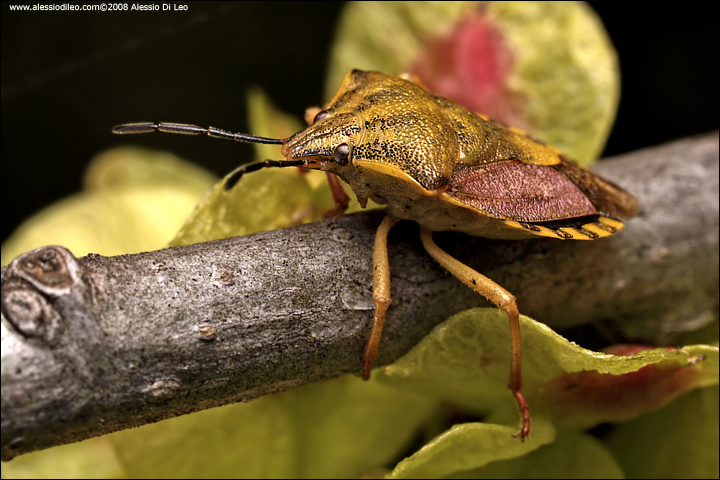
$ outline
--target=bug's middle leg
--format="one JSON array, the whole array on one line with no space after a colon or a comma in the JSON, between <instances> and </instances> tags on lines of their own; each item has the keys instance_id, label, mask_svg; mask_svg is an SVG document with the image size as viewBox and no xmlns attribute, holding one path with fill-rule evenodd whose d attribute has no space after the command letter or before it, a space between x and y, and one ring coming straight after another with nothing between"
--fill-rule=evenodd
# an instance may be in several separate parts
<instances>
[{"instance_id":1,"label":"bug's middle leg","mask_svg":"<svg viewBox=\"0 0 720 480\"><path fill-rule=\"evenodd\" d=\"M388 213L378 228L375 239L373 258L373 300L375 307L372 331L364 352L362 376L365 380L369 379L372 366L378 354L379 344L387 310L391 302L390 295L390 273L387 243L388 232L399 220Z\"/></svg>"},{"instance_id":2,"label":"bug's middle leg","mask_svg":"<svg viewBox=\"0 0 720 480\"><path fill-rule=\"evenodd\" d=\"M517 437L524 439L530 433L530 414L528 404L521 389L521 337L519 319L519 312L515 297L500 285L459 261L437 246L433 240L431 231L421 227L421 240L427 252L452 274L472 289L488 299L499 308L507 313L510 326L511 347L510 358L510 374L508 386L512 391L522 418L522 427Z\"/></svg>"}]
</instances>

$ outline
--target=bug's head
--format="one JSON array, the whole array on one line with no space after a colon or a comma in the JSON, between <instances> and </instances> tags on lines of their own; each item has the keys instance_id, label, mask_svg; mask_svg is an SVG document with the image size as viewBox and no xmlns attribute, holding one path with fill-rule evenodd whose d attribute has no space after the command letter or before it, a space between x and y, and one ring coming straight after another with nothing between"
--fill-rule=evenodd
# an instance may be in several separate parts
<instances>
[{"instance_id":1,"label":"bug's head","mask_svg":"<svg viewBox=\"0 0 720 480\"><path fill-rule=\"evenodd\" d=\"M315 117L312 125L292 136L283 145L282 154L287 160L305 158L305 167L333 172L351 184L359 172L364 176L385 177L412 181L429 190L439 188L446 184L452 173L458 153L457 137L447 113L437 101L436 97L417 84L402 78L353 69L345 78L337 93Z\"/></svg>"},{"instance_id":2,"label":"bug's head","mask_svg":"<svg viewBox=\"0 0 720 480\"><path fill-rule=\"evenodd\" d=\"M288 161L295 160L303 160L306 168L335 172L351 163L353 147L358 143L362 129L360 119L356 113L344 113L334 114L323 110L318 112L312 124L289 138L283 145L282 154Z\"/></svg>"},{"instance_id":3,"label":"bug's head","mask_svg":"<svg viewBox=\"0 0 720 480\"><path fill-rule=\"evenodd\" d=\"M267 160L253 164L243 166L237 169L228 176L225 185L225 190L230 190L240 179L245 174L267 167L276 167L299 166L311 169L321 170L342 175L341 170L345 167L352 168L351 163L352 152L356 141L361 132L361 121L355 113L346 113L334 115L326 111L320 111L316 116L312 124L289 138L274 142L282 144L281 154L287 160Z\"/></svg>"}]
</instances>

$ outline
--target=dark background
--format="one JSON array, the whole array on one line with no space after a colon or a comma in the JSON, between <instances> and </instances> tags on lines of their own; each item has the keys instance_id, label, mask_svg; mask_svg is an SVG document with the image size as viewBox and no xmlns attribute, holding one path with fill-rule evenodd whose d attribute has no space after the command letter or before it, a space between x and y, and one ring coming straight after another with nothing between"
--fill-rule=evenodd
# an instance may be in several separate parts
<instances>
[{"instance_id":1,"label":"dark background","mask_svg":"<svg viewBox=\"0 0 720 480\"><path fill-rule=\"evenodd\" d=\"M306 107L322 103L327 56L343 4L339 2L187 2L188 12L36 12L26 13L10 12L8 3L3 1L1 23L2 237L3 241L23 219L52 202L81 189L82 171L92 156L103 149L132 142L176 152L222 175L250 157L250 147L224 142L169 135L120 138L109 133L112 125L132 121L173 121L245 131L245 91L252 85L262 86L281 109L301 117ZM622 75L622 95L617 121L604 154L611 155L718 128L718 66L720 3L714 2L590 2L603 20L619 53Z\"/></svg>"}]
</instances>

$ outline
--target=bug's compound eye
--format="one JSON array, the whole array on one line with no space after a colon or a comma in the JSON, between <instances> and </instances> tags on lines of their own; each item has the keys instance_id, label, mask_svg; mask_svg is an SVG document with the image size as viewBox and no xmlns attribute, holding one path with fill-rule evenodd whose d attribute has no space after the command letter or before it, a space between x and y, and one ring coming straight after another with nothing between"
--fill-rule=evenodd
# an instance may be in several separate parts
<instances>
[{"instance_id":1,"label":"bug's compound eye","mask_svg":"<svg viewBox=\"0 0 720 480\"><path fill-rule=\"evenodd\" d=\"M317 123L317 122L326 118L330 115L328 111L324 110L321 110L316 114L314 118L313 123Z\"/></svg>"},{"instance_id":2,"label":"bug's compound eye","mask_svg":"<svg viewBox=\"0 0 720 480\"><path fill-rule=\"evenodd\" d=\"M351 151L351 147L346 143L342 143L335 148L333 152L333 158L334 162L341 166L347 165L349 161Z\"/></svg>"}]
</instances>

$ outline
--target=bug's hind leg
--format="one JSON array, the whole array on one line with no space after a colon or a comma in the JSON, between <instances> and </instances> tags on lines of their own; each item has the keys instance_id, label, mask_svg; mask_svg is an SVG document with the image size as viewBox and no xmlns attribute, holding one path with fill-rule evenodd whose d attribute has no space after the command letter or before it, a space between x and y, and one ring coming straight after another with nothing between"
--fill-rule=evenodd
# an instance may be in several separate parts
<instances>
[{"instance_id":1,"label":"bug's hind leg","mask_svg":"<svg viewBox=\"0 0 720 480\"><path fill-rule=\"evenodd\" d=\"M486 298L508 314L511 339L511 359L509 383L508 385L514 396L522 417L522 427L516 436L524 440L530 432L530 414L528 404L521 389L521 337L519 321L519 314L515 297L509 292L498 284L459 261L438 247L432 239L432 232L421 227L421 240L427 252L452 274L472 289Z\"/></svg>"},{"instance_id":2,"label":"bug's hind leg","mask_svg":"<svg viewBox=\"0 0 720 480\"><path fill-rule=\"evenodd\" d=\"M390 295L390 273L387 244L387 239L389 231L399 220L388 213L383 220L377 230L374 246L373 261L373 301L375 305L375 311L372 331L364 352L362 376L365 380L369 379L372 366L378 354L379 344L387 310L391 302Z\"/></svg>"}]
</instances>

